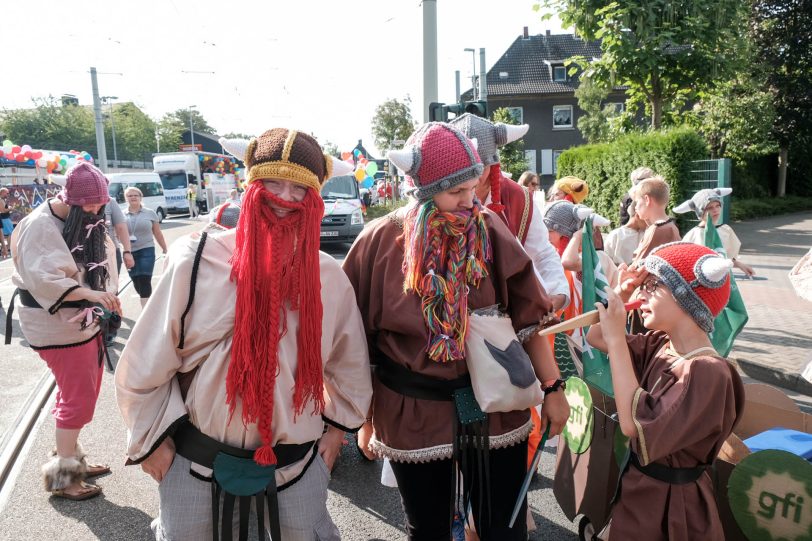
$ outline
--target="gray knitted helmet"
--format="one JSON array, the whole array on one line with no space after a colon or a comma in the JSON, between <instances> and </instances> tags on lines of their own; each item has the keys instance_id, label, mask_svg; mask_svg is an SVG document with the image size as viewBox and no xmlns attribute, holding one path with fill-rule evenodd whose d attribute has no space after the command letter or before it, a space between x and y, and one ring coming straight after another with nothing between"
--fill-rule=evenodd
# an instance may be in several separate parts
<instances>
[{"instance_id":1,"label":"gray knitted helmet","mask_svg":"<svg viewBox=\"0 0 812 541\"><path fill-rule=\"evenodd\" d=\"M451 120L450 124L464 133L468 139L477 139L477 150L485 167L501 162L497 148L522 138L527 132L530 127L526 124L518 126L491 122L484 118L468 113L466 113Z\"/></svg>"},{"instance_id":2,"label":"gray knitted helmet","mask_svg":"<svg viewBox=\"0 0 812 541\"><path fill-rule=\"evenodd\" d=\"M570 238L581 228L585 219L592 214L592 209L583 205L577 205L565 200L560 200L552 203L545 208L543 220L548 229L554 230L565 237Z\"/></svg>"},{"instance_id":3,"label":"gray knitted helmet","mask_svg":"<svg viewBox=\"0 0 812 541\"><path fill-rule=\"evenodd\" d=\"M224 203L212 209L210 213L210 221L227 229L231 229L236 227L240 215L241 209L239 205L228 203Z\"/></svg>"}]
</instances>

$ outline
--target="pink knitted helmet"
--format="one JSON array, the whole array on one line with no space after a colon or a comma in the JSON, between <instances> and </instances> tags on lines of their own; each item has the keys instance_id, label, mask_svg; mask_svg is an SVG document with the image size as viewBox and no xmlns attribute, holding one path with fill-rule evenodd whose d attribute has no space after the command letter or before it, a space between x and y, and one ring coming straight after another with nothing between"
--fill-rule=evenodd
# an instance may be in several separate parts
<instances>
[{"instance_id":1,"label":"pink knitted helmet","mask_svg":"<svg viewBox=\"0 0 812 541\"><path fill-rule=\"evenodd\" d=\"M408 139L403 149L388 152L387 157L406 174L408 179L415 188L413 193L421 203L427 201L435 195L452 187L480 176L484 168L474 142L468 139L461 131L446 123L430 122L418 128Z\"/></svg>"},{"instance_id":2,"label":"pink knitted helmet","mask_svg":"<svg viewBox=\"0 0 812 541\"><path fill-rule=\"evenodd\" d=\"M109 182L102 172L90 163L82 162L72 167L67 171L65 179L66 185L57 196L60 200L69 205L79 206L101 204L106 204L109 200L108 186Z\"/></svg>"}]
</instances>

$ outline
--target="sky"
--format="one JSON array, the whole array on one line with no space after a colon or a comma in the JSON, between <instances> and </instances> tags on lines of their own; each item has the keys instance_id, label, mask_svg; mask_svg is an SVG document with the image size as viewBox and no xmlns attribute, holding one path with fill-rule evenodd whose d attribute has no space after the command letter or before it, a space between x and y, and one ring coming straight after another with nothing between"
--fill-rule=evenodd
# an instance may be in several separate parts
<instances>
[{"instance_id":1,"label":"sky","mask_svg":"<svg viewBox=\"0 0 812 541\"><path fill-rule=\"evenodd\" d=\"M415 120L422 123L422 6L418 0L360 0L336 2L321 0L276 1L148 0L81 0L67 4L56 0L29 0L16 22L7 17L0 25L0 41L6 54L19 59L21 69L5 70L0 85L0 110L31 107L31 97L76 95L82 105L93 103L89 67L97 67L100 94L134 102L155 120L168 112L194 105L219 133L237 132L257 135L272 127L288 127L312 133L323 143L330 141L345 152L362 139L366 148L376 153L370 126L376 107L386 99L411 97ZM454 70L461 70L462 90L470 88L473 55L464 48L475 48L478 73L480 47L485 47L488 70L528 25L530 34L562 31L556 18L544 22L532 8L535 0L437 0L439 102L454 102Z\"/></svg>"}]
</instances>

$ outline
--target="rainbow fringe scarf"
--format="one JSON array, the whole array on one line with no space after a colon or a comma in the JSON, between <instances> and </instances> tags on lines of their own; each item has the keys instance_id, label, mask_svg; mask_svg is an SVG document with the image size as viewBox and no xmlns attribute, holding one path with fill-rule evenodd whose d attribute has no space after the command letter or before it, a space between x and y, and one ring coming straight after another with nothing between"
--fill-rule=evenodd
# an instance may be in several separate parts
<instances>
[{"instance_id":1,"label":"rainbow fringe scarf","mask_svg":"<svg viewBox=\"0 0 812 541\"><path fill-rule=\"evenodd\" d=\"M486 262L491 261L491 250L481 205L477 200L470 212L440 212L432 200L409 211L404 226L405 255L403 265L405 292L415 292L421 297L423 317L429 331L427 351L430 358L438 362L456 361L464 358L464 348L468 322L467 298L468 286L478 287L480 280L488 275Z\"/></svg>"}]
</instances>

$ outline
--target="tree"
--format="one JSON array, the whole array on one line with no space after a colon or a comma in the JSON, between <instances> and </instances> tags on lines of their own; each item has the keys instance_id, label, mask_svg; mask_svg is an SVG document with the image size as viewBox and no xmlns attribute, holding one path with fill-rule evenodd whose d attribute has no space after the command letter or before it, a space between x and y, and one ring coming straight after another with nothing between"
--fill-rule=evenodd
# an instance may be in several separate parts
<instances>
[{"instance_id":1,"label":"tree","mask_svg":"<svg viewBox=\"0 0 812 541\"><path fill-rule=\"evenodd\" d=\"M657 129L671 116L680 118L685 105L694 99L702 90L713 86L715 80L724 76L729 68L729 57L734 54L741 38L738 28L744 17L744 3L737 0L625 0L621 2L610 0L543 0L533 8L549 10L558 14L564 26L574 26L581 37L588 40L601 39L602 57L594 62L582 57L573 60L583 70L592 69L594 79L608 87L627 86L628 104L644 104L653 128Z\"/></svg>"},{"instance_id":2,"label":"tree","mask_svg":"<svg viewBox=\"0 0 812 541\"><path fill-rule=\"evenodd\" d=\"M165 152L169 152L178 150L182 142L182 134L186 131L190 129L190 114L195 133L203 133L216 135L216 130L210 126L200 112L194 109L182 108L173 112L165 114L158 123L158 137L161 149Z\"/></svg>"},{"instance_id":3,"label":"tree","mask_svg":"<svg viewBox=\"0 0 812 541\"><path fill-rule=\"evenodd\" d=\"M376 147L383 153L394 147L392 142L396 140L406 140L414 131L416 124L411 112L411 100L408 95L404 100L390 99L377 106L372 122L372 132Z\"/></svg>"},{"instance_id":4,"label":"tree","mask_svg":"<svg viewBox=\"0 0 812 541\"><path fill-rule=\"evenodd\" d=\"M8 138L19 144L28 144L34 148L64 151L74 149L90 152L94 157L98 157L95 135L95 123L93 113L90 108L74 105L64 105L52 95L44 98L33 98L34 109L4 110L0 116L0 131L4 132Z\"/></svg>"},{"instance_id":5,"label":"tree","mask_svg":"<svg viewBox=\"0 0 812 541\"><path fill-rule=\"evenodd\" d=\"M221 137L229 138L250 140L256 137L257 136L236 132L230 132L226 134Z\"/></svg>"},{"instance_id":6,"label":"tree","mask_svg":"<svg viewBox=\"0 0 812 541\"><path fill-rule=\"evenodd\" d=\"M523 172L528 169L527 159L524 154L524 141L520 139L499 148L500 163L500 167L502 171L510 173L513 180L517 181ZM519 123L508 108L498 108L492 114L492 121L507 124L515 125Z\"/></svg>"},{"instance_id":7,"label":"tree","mask_svg":"<svg viewBox=\"0 0 812 541\"><path fill-rule=\"evenodd\" d=\"M156 151L156 140L155 136L156 126L154 121L134 104L130 102L114 104L112 111L115 128L117 156L119 160L151 161L151 152ZM105 132L108 157L112 157L112 125L105 120Z\"/></svg>"},{"instance_id":8,"label":"tree","mask_svg":"<svg viewBox=\"0 0 812 541\"><path fill-rule=\"evenodd\" d=\"M326 140L322 147L324 152L329 155L340 159L341 153L337 145L331 141Z\"/></svg>"},{"instance_id":9,"label":"tree","mask_svg":"<svg viewBox=\"0 0 812 541\"><path fill-rule=\"evenodd\" d=\"M577 121L577 127L580 132L589 143L597 143L606 141L609 137L608 108L604 110L603 102L609 96L609 90L594 81L590 76L585 73L580 78L579 86L575 91L575 96L578 100L578 104L583 113Z\"/></svg>"},{"instance_id":10,"label":"tree","mask_svg":"<svg viewBox=\"0 0 812 541\"><path fill-rule=\"evenodd\" d=\"M759 60L758 69L765 74L767 89L772 98L772 105L775 112L771 128L772 133L779 146L779 165L778 196L784 196L786 192L787 162L790 151L802 153L808 160L812 143L812 0L754 0L749 24L749 28L756 50L756 56Z\"/></svg>"}]
</instances>

